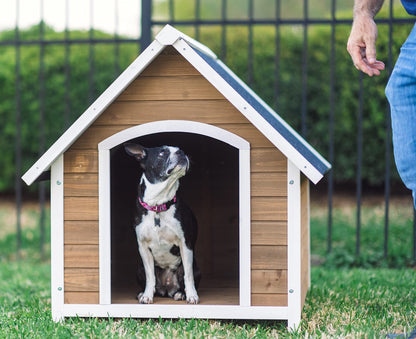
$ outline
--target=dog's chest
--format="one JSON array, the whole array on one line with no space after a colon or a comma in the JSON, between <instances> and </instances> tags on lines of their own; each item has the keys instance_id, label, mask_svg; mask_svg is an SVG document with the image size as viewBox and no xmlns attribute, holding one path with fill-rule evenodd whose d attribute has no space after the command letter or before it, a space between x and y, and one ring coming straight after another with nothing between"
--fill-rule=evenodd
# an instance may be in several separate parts
<instances>
[{"instance_id":1,"label":"dog's chest","mask_svg":"<svg viewBox=\"0 0 416 339\"><path fill-rule=\"evenodd\" d=\"M162 268L170 268L175 269L181 262L181 257L171 249L175 246L179 246L184 238L183 231L179 221L174 217L175 207L171 207L168 211L160 213L150 212L146 212L142 217L141 223L136 226L136 232L138 243L149 247L157 265Z\"/></svg>"}]
</instances>

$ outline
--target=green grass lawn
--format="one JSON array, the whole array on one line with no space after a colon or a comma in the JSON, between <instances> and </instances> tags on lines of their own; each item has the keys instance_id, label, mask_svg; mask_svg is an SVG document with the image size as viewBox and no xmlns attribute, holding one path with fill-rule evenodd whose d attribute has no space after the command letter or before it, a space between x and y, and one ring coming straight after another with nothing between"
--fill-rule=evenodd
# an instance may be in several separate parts
<instances>
[{"instance_id":1,"label":"green grass lawn","mask_svg":"<svg viewBox=\"0 0 416 339\"><path fill-rule=\"evenodd\" d=\"M311 253L326 260L326 266L336 268L363 267L402 268L414 265L412 256L413 246L413 217L412 200L410 196L391 200L389 214L388 247L388 257L384 259L384 240L385 212L383 199L378 199L378 203L363 206L361 210L360 256L356 257L356 237L357 213L354 201L339 202L333 209L332 251L331 255L327 255L328 221L327 208L312 204L311 213Z\"/></svg>"},{"instance_id":2,"label":"green grass lawn","mask_svg":"<svg viewBox=\"0 0 416 339\"><path fill-rule=\"evenodd\" d=\"M99 319L70 318L60 323L54 323L51 318L50 305L50 267L48 263L39 263L35 265L31 261L24 260L20 262L0 262L0 338L33 338L105 337L182 338L246 338L326 336L337 337L383 337L388 333L397 333L410 332L416 324L416 272L411 269L363 269L335 270L319 267L312 268L312 286L308 294L299 331L291 333L287 331L285 322L273 321L261 321L175 320Z\"/></svg>"},{"instance_id":3,"label":"green grass lawn","mask_svg":"<svg viewBox=\"0 0 416 339\"><path fill-rule=\"evenodd\" d=\"M385 268L391 265L378 262L374 265L369 262L357 268L360 261L355 261L354 265L340 255L340 269L332 262L312 269L312 284L305 303L300 328L294 332L287 332L286 322L276 321L180 320L97 319L70 318L58 324L52 321L50 309L50 263L40 261L36 208L25 209L22 219L24 223L21 261L16 259L14 230L12 212L0 207L0 338L20 338L113 337L168 338L210 338L323 337L369 337L382 338L388 333L409 333L416 325L416 271L408 266L407 253L397 269ZM349 255L354 248L354 211L350 212L348 208L334 211L334 247L341 248ZM380 250L379 229L383 227L382 217L375 208L363 210L363 251L376 253ZM392 211L391 233L392 251L400 256L399 247L403 247L403 253L410 252L411 246L407 235L412 214ZM324 211L314 211L312 215L312 251L325 258L326 238ZM402 241L393 241L402 237Z\"/></svg>"}]
</instances>

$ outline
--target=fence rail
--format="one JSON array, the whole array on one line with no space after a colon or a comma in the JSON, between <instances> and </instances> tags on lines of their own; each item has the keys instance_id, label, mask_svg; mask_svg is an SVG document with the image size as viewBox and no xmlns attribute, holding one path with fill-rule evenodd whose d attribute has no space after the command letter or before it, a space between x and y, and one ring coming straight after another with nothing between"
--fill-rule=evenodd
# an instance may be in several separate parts
<instances>
[{"instance_id":1,"label":"fence rail","mask_svg":"<svg viewBox=\"0 0 416 339\"><path fill-rule=\"evenodd\" d=\"M195 13L192 19L175 19L175 0L167 0L168 9L168 17L164 19L155 18L152 0L138 0L141 10L140 24L141 36L137 38L120 37L116 31L113 38L98 38L94 36L93 19L89 28L90 33L87 39L71 38L69 33L68 20L63 39L46 40L43 16L44 7L43 0L39 0L41 10L40 14L39 39L22 39L19 25L20 1L16 0L16 22L14 40L0 41L0 49L12 46L15 50L15 120L16 124L15 145L15 165L16 169L15 188L17 219L17 250L20 254L21 244L21 232L22 184L20 178L22 174L22 141L21 136L22 98L21 49L25 46L38 46L40 55L38 92L40 123L39 155L45 150L45 130L47 123L45 119L45 103L48 99L45 94L45 49L49 46L65 46L65 106L64 123L67 127L70 121L69 114L71 107L69 93L71 70L69 59L71 45L89 45L89 63L90 69L88 77L89 89L88 100L90 104L95 98L95 57L94 46L101 44L135 44L143 50L152 41L152 34L156 28L167 24L194 28L195 39L199 38L201 27L221 26L221 47L220 58L227 59L227 28L235 26L244 26L248 28L247 57L247 81L250 86L253 80L253 26L275 26L276 37L274 43L276 47L275 64L279 65L280 37L280 28L284 26L296 26L303 30L303 41L301 73L302 79L300 121L300 133L307 138L308 132L307 118L308 110L308 70L312 67L308 63L308 31L310 26L317 25L331 27L331 36L329 54L329 79L330 89L328 101L329 111L328 150L326 157L332 164L336 150L334 143L335 107L336 68L335 33L337 27L341 25L351 25L352 19L338 19L336 13L337 1L330 1L330 16L326 18L312 18L309 14L309 0L303 0L303 12L301 18L290 19L282 17L282 0L275 0L273 19L257 19L254 14L254 0L247 0L247 10L246 17L241 19L228 18L227 5L231 0L221 0L219 18L211 19L201 18L201 8L202 0L194 0ZM357 210L356 219L356 254L360 255L361 245L361 210L363 191L362 182L363 118L364 97L363 88L363 75L359 79L359 91L357 99L359 103L357 115L358 126L357 134L356 201ZM390 115L386 106L385 168L384 181L385 218L384 233L384 257L388 257L389 214L391 177L391 150ZM389 1L388 18L377 19L377 23L388 27L389 37L387 69L391 71L393 63L392 45L393 37L393 29L396 25L411 24L415 20L410 18L394 18L393 0ZM332 171L327 176L328 210L328 234L327 251L332 252L334 179ZM46 192L43 183L39 189L39 201L41 205L41 252L43 255ZM413 235L413 250L412 257L416 262L416 218L414 218ZM276 81L274 102L278 103L279 81ZM120 57L120 50L115 48L116 65ZM89 0L89 9L93 8L94 0ZM117 11L115 11L115 21L118 22ZM119 0L114 0L115 6L118 6ZM279 78L277 66L275 77ZM119 72L117 64L115 73Z\"/></svg>"}]
</instances>

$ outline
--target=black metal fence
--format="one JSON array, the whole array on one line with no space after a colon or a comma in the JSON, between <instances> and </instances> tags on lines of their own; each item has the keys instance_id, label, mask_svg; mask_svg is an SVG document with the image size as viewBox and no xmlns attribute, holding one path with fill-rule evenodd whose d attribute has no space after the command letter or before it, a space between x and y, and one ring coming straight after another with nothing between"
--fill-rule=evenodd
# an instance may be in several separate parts
<instances>
[{"instance_id":1,"label":"black metal fence","mask_svg":"<svg viewBox=\"0 0 416 339\"><path fill-rule=\"evenodd\" d=\"M115 76L120 72L120 47L124 44L136 44L138 51L143 49L151 42L153 33L167 23L184 29L198 41L205 27L219 27L220 57L226 62L227 56L228 37L227 33L230 27L245 27L247 31L247 65L246 82L251 85L254 77L253 58L254 29L262 26L273 27L275 34L274 44L275 48L274 62L276 66L273 103L277 104L279 100L279 74L280 52L286 47L281 44L281 28L286 27L293 27L302 33L303 39L301 70L300 111L300 134L308 136L308 107L310 98L308 96L309 71L313 65L308 64L309 46L309 30L314 26L324 26L330 28L329 55L329 94L326 102L329 107L328 139L327 152L324 156L333 164L336 150L334 140L335 108L338 102L335 93L337 80L336 32L337 27L351 25L352 19L339 14L339 6L352 8L353 1L343 1L329 0L325 1L307 0L288 1L282 0L211 0L169 0L152 3L152 0L137 1L137 26L140 32L138 37L122 37L118 32L120 0L113 0L115 26L113 36L104 38L96 36L93 19L93 11L103 10L104 3L92 0L86 1L85 5L90 11L89 33L87 38L73 38L70 33L68 8L69 0L65 0L66 6L64 36L58 39L45 38L44 2L39 0L40 15L39 20L39 38L34 40L21 38L20 16L25 9L22 1L16 0L16 23L14 28L14 39L0 40L0 54L2 48L13 46L15 51L15 161L16 173L14 190L16 199L17 219L17 249L20 253L21 241L22 176L22 144L21 131L22 109L22 70L21 49L25 46L35 46L39 48L39 69L38 90L39 112L39 154L43 153L46 147L45 130L49 125L45 115L45 107L48 97L45 93L45 49L49 46L63 46L65 59L63 71L65 75L64 90L65 105L62 126L67 126L71 121L71 103L70 94L72 67L70 61L71 46L83 44L88 51L89 68L88 77L88 104L92 102L97 95L96 91L95 48L98 44L112 44L116 46L114 50L115 66ZM357 76L359 87L357 98L359 102L357 115L356 201L356 254L360 255L361 212L363 189L362 179L363 135L363 110L365 98L363 88L363 75ZM384 256L388 257L389 212L391 189L391 141L389 113L386 105L386 116L385 157L384 190ZM379 25L389 28L387 72L391 70L394 62L392 49L393 29L399 25L414 23L414 18L394 17L395 5L392 0L386 4L388 14L377 21ZM328 213L328 234L327 251L332 252L333 203L334 191L334 171L327 175L326 181ZM45 220L45 205L47 198L45 183L39 185L39 201L41 205L41 250L44 254ZM209 2L217 6L216 16L206 17L201 9ZM416 225L414 221L412 258L416 261ZM193 9L185 15L181 12L183 4ZM298 8L296 15L288 13L290 7ZM232 13L238 7L239 16ZM323 3L327 7L318 12ZM7 3L1 6L11 6ZM269 6L265 12L264 6Z\"/></svg>"}]
</instances>

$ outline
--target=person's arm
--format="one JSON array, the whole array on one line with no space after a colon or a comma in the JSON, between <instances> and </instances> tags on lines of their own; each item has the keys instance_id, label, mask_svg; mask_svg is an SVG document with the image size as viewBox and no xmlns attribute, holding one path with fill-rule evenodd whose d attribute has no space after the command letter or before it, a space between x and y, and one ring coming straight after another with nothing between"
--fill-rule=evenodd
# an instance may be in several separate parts
<instances>
[{"instance_id":1,"label":"person's arm","mask_svg":"<svg viewBox=\"0 0 416 339\"><path fill-rule=\"evenodd\" d=\"M351 31L347 45L347 49L351 57L356 68L371 76L380 74L380 70L384 70L384 63L380 61L376 60L376 51L377 27L374 21L374 18L381 8L383 4L384 0L355 0L353 15L353 22Z\"/></svg>"}]
</instances>

